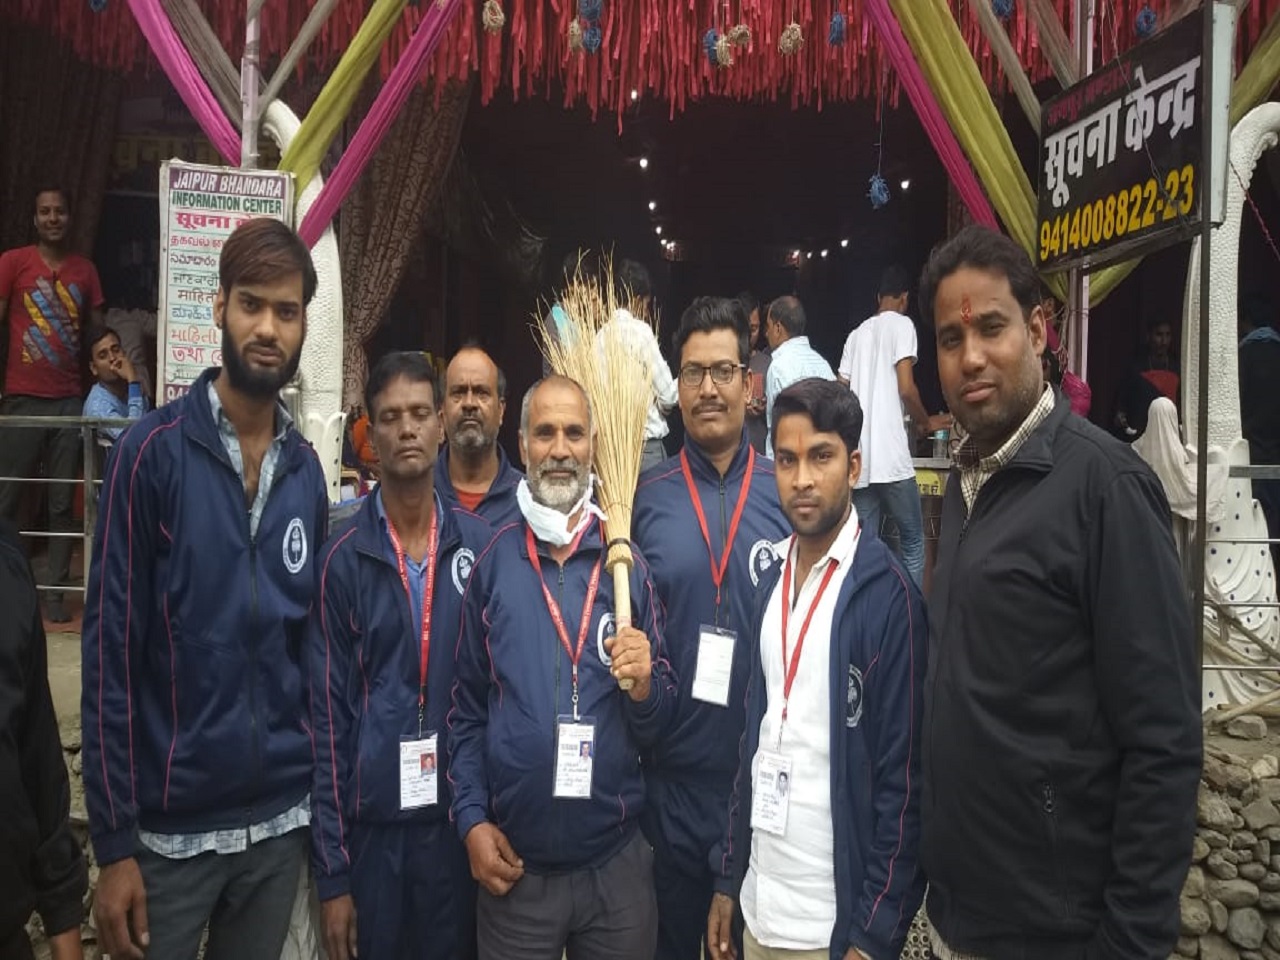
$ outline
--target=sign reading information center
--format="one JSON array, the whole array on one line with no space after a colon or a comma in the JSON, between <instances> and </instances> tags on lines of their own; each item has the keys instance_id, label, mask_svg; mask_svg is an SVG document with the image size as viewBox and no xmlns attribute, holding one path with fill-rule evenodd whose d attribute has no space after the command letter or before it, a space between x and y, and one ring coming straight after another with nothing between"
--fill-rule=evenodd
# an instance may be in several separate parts
<instances>
[{"instance_id":1,"label":"sign reading information center","mask_svg":"<svg viewBox=\"0 0 1280 960\"><path fill-rule=\"evenodd\" d=\"M1046 103L1043 108L1038 197L1038 261L1040 268L1053 271L1081 264L1090 269L1193 236L1200 223L1203 92L1202 48L1204 25L1201 16L1189 16Z\"/></svg>"},{"instance_id":2,"label":"sign reading information center","mask_svg":"<svg viewBox=\"0 0 1280 960\"><path fill-rule=\"evenodd\" d=\"M221 365L221 334L214 321L213 306L218 286L218 262L223 243L233 230L247 220L268 216L291 224L293 207L293 182L290 174L273 171L247 171L190 164L173 160L161 165L160 180L161 257L159 289L158 378L161 387L158 400L166 403L182 396L206 367Z\"/></svg>"}]
</instances>

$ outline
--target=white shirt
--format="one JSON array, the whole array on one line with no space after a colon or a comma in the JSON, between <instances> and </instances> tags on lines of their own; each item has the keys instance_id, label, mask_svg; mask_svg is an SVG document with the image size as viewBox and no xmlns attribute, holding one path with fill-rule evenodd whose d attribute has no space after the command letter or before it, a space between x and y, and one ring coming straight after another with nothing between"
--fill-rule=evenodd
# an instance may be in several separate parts
<instances>
[{"instance_id":1,"label":"white shirt","mask_svg":"<svg viewBox=\"0 0 1280 960\"><path fill-rule=\"evenodd\" d=\"M916 362L918 349L916 329L910 318L894 311L884 311L866 320L849 334L844 347L839 367L840 376L848 379L850 388L858 398L865 413L861 446L862 470L857 486L861 488L874 484L894 482L915 477L908 437L903 422L905 413L898 388L896 364L906 358Z\"/></svg>"},{"instance_id":2,"label":"white shirt","mask_svg":"<svg viewBox=\"0 0 1280 960\"><path fill-rule=\"evenodd\" d=\"M614 313L611 323L615 325L627 348L650 364L651 372L652 397L646 420L645 440L660 439L667 436L670 431L665 416L678 402L678 390L666 360L663 356L653 327L624 309L618 308ZM602 327L596 342L599 349Z\"/></svg>"},{"instance_id":3,"label":"white shirt","mask_svg":"<svg viewBox=\"0 0 1280 960\"><path fill-rule=\"evenodd\" d=\"M856 555L860 526L855 508L825 555L812 568L789 615L787 654L794 656L795 644L830 561L838 566L812 615L788 703L788 717L782 731L780 751L792 761L789 807L784 837L753 829L749 865L739 899L747 927L762 946L786 950L816 950L828 948L836 919L836 899L831 791L830 639L839 592ZM760 727L759 750L778 751L786 667L782 656L781 623L784 586L781 578L770 597L759 638L766 685L766 712ZM795 536L777 544L778 556L788 556L795 571ZM752 760L752 783L756 781L759 753Z\"/></svg>"}]
</instances>

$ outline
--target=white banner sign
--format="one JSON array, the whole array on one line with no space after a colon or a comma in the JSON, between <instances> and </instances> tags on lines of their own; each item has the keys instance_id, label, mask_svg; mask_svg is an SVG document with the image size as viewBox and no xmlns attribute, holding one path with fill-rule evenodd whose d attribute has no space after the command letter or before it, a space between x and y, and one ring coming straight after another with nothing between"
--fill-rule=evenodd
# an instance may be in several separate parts
<instances>
[{"instance_id":1,"label":"white banner sign","mask_svg":"<svg viewBox=\"0 0 1280 960\"><path fill-rule=\"evenodd\" d=\"M157 403L166 403L181 396L207 367L221 365L221 334L214 323L213 304L219 283L218 268L222 245L233 230L247 220L268 216L291 224L293 211L293 182L291 174L274 171L250 171L192 164L172 159L160 167L160 193L161 256L159 289L158 378Z\"/></svg>"}]
</instances>

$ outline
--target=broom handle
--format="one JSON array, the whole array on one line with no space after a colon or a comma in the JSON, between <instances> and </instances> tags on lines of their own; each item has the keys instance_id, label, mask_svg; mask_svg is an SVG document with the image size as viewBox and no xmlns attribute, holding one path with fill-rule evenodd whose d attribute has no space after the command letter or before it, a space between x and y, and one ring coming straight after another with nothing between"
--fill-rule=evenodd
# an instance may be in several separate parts
<instances>
[{"instance_id":1,"label":"broom handle","mask_svg":"<svg viewBox=\"0 0 1280 960\"><path fill-rule=\"evenodd\" d=\"M630 571L626 562L618 561L613 564L612 573L614 581L615 621L618 630L631 626L631 609L629 575ZM629 691L634 685L634 681L629 678L623 678L618 680L621 691Z\"/></svg>"}]
</instances>

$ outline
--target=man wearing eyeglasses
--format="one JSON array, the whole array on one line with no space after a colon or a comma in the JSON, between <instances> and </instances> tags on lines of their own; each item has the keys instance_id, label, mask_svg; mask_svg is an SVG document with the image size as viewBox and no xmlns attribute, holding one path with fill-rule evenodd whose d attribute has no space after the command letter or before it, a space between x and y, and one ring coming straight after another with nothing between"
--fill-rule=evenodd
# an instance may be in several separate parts
<instances>
[{"instance_id":1,"label":"man wearing eyeglasses","mask_svg":"<svg viewBox=\"0 0 1280 960\"><path fill-rule=\"evenodd\" d=\"M654 851L654 878L658 900L658 960L700 960L715 872L709 860L711 848L727 830L727 810L745 718L744 705L749 654L747 632L758 580L776 561L773 543L784 538L789 530L779 504L772 463L754 452L744 427L752 380L747 316L739 300L705 297L694 301L683 315L674 342L680 362L677 393L687 439L680 454L643 474L636 497L633 528L642 553L651 558L653 581L667 612L668 651L681 683L678 712L667 737L644 759L648 802L641 821Z\"/></svg>"}]
</instances>

